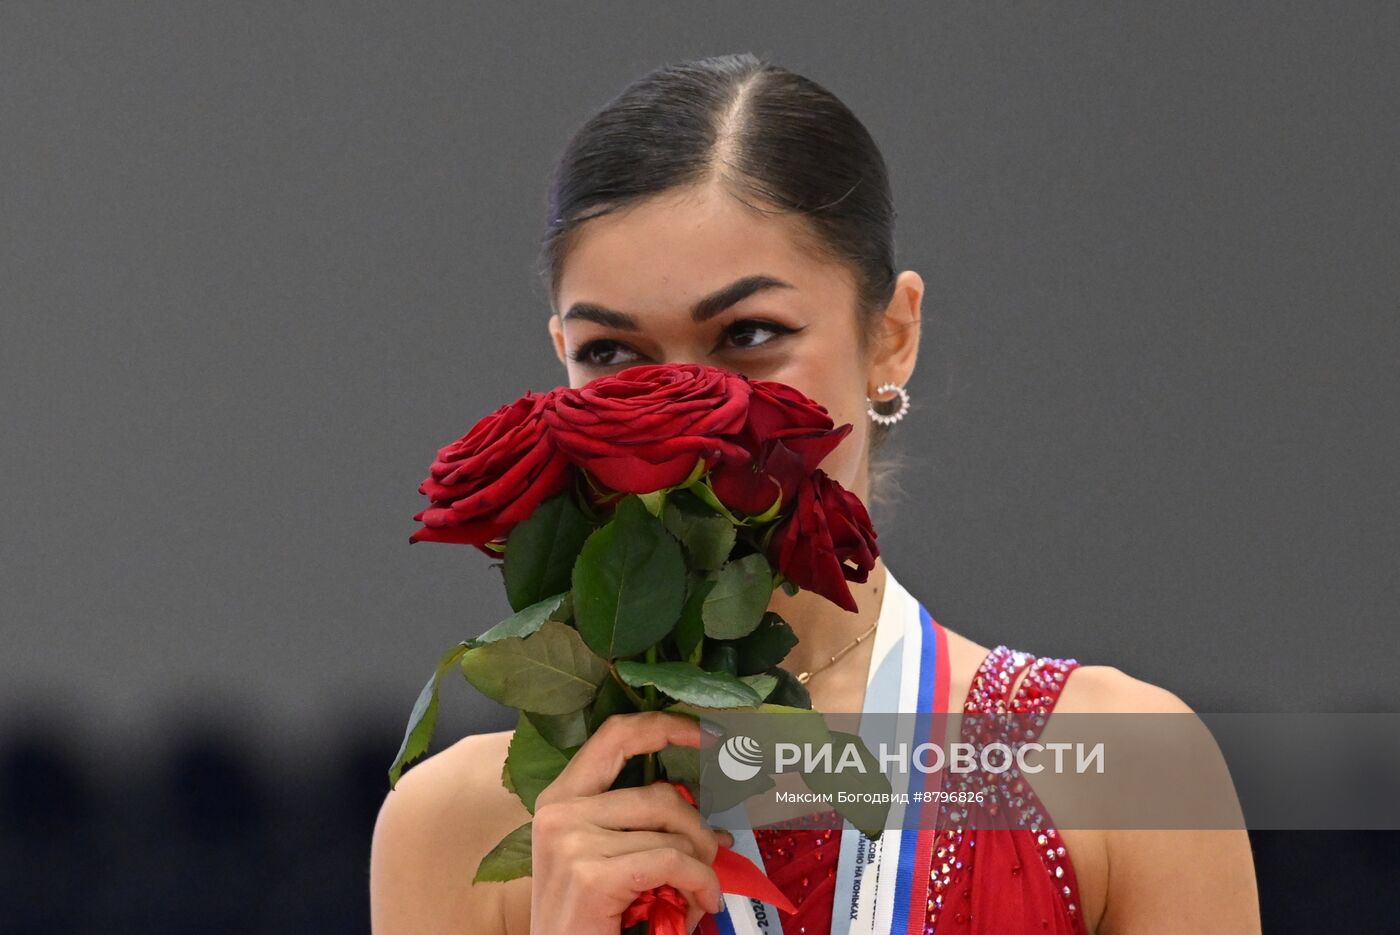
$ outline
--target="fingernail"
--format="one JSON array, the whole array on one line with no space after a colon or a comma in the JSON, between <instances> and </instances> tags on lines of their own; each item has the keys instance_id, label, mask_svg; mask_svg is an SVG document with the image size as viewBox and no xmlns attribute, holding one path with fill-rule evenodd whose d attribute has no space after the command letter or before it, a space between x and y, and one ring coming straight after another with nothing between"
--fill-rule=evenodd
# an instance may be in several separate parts
<instances>
[{"instance_id":1,"label":"fingernail","mask_svg":"<svg viewBox=\"0 0 1400 935\"><path fill-rule=\"evenodd\" d=\"M700 720L700 727L703 733L714 739L718 739L724 736L724 729L719 725L711 721Z\"/></svg>"}]
</instances>

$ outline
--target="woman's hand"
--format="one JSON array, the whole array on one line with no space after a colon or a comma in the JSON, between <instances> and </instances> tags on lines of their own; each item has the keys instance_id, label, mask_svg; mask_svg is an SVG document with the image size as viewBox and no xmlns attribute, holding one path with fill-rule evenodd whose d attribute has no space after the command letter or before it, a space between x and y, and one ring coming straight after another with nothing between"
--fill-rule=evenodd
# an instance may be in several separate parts
<instances>
[{"instance_id":1,"label":"woman's hand","mask_svg":"<svg viewBox=\"0 0 1400 935\"><path fill-rule=\"evenodd\" d=\"M581 935L619 935L622 913L639 894L665 883L676 887L687 899L686 930L691 931L705 912L719 912L722 891L711 865L719 844L732 845L732 834L707 828L700 814L669 782L616 790L609 789L629 757L660 751L669 744L699 748L701 728L695 720L676 714L645 712L610 716L578 750L559 776L537 796L532 835L531 932L546 935L564 931Z\"/></svg>"}]
</instances>

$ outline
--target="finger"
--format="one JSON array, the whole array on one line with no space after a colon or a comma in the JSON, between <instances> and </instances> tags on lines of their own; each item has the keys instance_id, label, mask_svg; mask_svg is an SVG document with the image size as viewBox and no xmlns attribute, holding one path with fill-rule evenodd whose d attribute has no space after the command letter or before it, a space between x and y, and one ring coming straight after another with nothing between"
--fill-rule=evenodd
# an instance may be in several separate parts
<instances>
[{"instance_id":1,"label":"finger","mask_svg":"<svg viewBox=\"0 0 1400 935\"><path fill-rule=\"evenodd\" d=\"M696 856L706 863L712 862L719 842L713 829L709 828L698 810L689 804L670 783L655 783L644 787L612 790L567 803L570 809L597 827L623 832L642 830L668 832L685 836L692 842Z\"/></svg>"},{"instance_id":2,"label":"finger","mask_svg":"<svg viewBox=\"0 0 1400 935\"><path fill-rule=\"evenodd\" d=\"M693 893L682 891L687 901L687 905L685 921L685 929L688 934L694 932L701 918L711 910L700 903L700 897Z\"/></svg>"},{"instance_id":3,"label":"finger","mask_svg":"<svg viewBox=\"0 0 1400 935\"><path fill-rule=\"evenodd\" d=\"M670 744L698 748L702 739L698 721L683 715L654 711L612 715L584 742L559 775L538 797L550 802L561 798L596 795L609 789L628 759L640 754L660 751Z\"/></svg>"},{"instance_id":4,"label":"finger","mask_svg":"<svg viewBox=\"0 0 1400 935\"><path fill-rule=\"evenodd\" d=\"M600 839L599 854L607 858L633 852L669 848L680 850L697 859L706 862L703 852L690 837L675 832L635 831L602 831Z\"/></svg>"},{"instance_id":5,"label":"finger","mask_svg":"<svg viewBox=\"0 0 1400 935\"><path fill-rule=\"evenodd\" d=\"M709 911L718 911L722 899L720 886L716 875L712 868L680 850L668 848L634 852L610 858L606 862L611 873L618 874L613 878L624 880L635 895L665 883L694 894L699 905Z\"/></svg>"}]
</instances>

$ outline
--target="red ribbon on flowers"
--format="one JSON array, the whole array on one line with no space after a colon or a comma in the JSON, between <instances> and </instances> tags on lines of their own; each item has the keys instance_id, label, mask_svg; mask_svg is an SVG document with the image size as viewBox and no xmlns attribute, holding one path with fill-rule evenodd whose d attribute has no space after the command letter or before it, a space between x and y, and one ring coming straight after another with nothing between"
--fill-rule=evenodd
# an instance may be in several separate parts
<instances>
[{"instance_id":1,"label":"red ribbon on flowers","mask_svg":"<svg viewBox=\"0 0 1400 935\"><path fill-rule=\"evenodd\" d=\"M771 904L787 913L796 913L796 907L760 869L748 858L721 845L711 866L718 878L723 892L752 897Z\"/></svg>"},{"instance_id":2,"label":"red ribbon on flowers","mask_svg":"<svg viewBox=\"0 0 1400 935\"><path fill-rule=\"evenodd\" d=\"M796 913L796 907L750 859L720 844L711 866L716 874L722 892L760 899L788 913ZM621 919L623 928L645 920L648 924L651 935L687 935L685 928L686 900L674 886L663 884L639 895L626 909ZM697 805L693 795L681 782L671 782L677 790L693 807ZM657 782L669 782L658 778Z\"/></svg>"},{"instance_id":3,"label":"red ribbon on flowers","mask_svg":"<svg viewBox=\"0 0 1400 935\"><path fill-rule=\"evenodd\" d=\"M663 884L639 895L627 908L621 918L622 927L626 928L641 921L647 921L651 935L687 935L685 924L687 901L674 886Z\"/></svg>"}]
</instances>

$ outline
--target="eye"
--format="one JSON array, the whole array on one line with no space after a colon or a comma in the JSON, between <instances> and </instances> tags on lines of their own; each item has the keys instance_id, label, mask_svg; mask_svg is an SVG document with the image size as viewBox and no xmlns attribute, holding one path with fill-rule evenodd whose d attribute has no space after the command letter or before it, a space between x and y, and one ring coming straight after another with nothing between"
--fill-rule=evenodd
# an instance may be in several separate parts
<instances>
[{"instance_id":1,"label":"eye","mask_svg":"<svg viewBox=\"0 0 1400 935\"><path fill-rule=\"evenodd\" d=\"M767 320L757 319L741 319L731 324L725 331L726 341L735 348L752 348L766 344L778 337L801 330Z\"/></svg>"},{"instance_id":2,"label":"eye","mask_svg":"<svg viewBox=\"0 0 1400 935\"><path fill-rule=\"evenodd\" d=\"M616 341L608 339L599 339L587 342L569 354L570 359L585 366L602 367L609 367L633 362L639 358L635 351Z\"/></svg>"}]
</instances>

